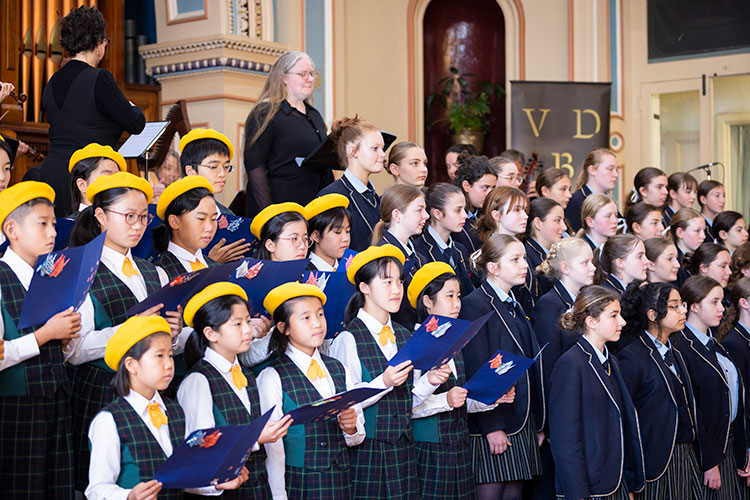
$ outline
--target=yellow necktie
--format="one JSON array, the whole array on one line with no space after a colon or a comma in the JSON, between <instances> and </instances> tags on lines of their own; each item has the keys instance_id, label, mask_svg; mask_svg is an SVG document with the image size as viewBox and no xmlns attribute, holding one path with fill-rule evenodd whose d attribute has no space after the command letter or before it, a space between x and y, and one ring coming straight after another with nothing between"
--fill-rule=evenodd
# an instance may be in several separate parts
<instances>
[{"instance_id":1,"label":"yellow necktie","mask_svg":"<svg viewBox=\"0 0 750 500\"><path fill-rule=\"evenodd\" d=\"M132 263L128 257L126 257L123 263L122 270L123 274L127 277L135 276L139 276L139 272L135 269Z\"/></svg>"},{"instance_id":2,"label":"yellow necktie","mask_svg":"<svg viewBox=\"0 0 750 500\"><path fill-rule=\"evenodd\" d=\"M389 326L385 325L381 331L379 335L379 341L381 346L385 346L389 341L396 345L395 335L392 330Z\"/></svg>"},{"instance_id":3,"label":"yellow necktie","mask_svg":"<svg viewBox=\"0 0 750 500\"><path fill-rule=\"evenodd\" d=\"M241 368L239 364L236 364L231 367L230 372L231 370L233 382L237 389L242 389L243 387L247 387L248 383L246 376L242 373Z\"/></svg>"},{"instance_id":4,"label":"yellow necktie","mask_svg":"<svg viewBox=\"0 0 750 500\"><path fill-rule=\"evenodd\" d=\"M168 419L164 412L162 411L158 402L148 404L148 413L152 423L158 430L162 424L168 424Z\"/></svg>"},{"instance_id":5,"label":"yellow necktie","mask_svg":"<svg viewBox=\"0 0 750 500\"><path fill-rule=\"evenodd\" d=\"M323 370L315 359L312 359L311 363L307 371L307 376L312 382L319 378L325 378L327 375L325 371Z\"/></svg>"},{"instance_id":6,"label":"yellow necktie","mask_svg":"<svg viewBox=\"0 0 750 500\"><path fill-rule=\"evenodd\" d=\"M197 271L205 268L208 267L204 265L200 260L196 259L195 261L190 263L192 272L193 271Z\"/></svg>"}]
</instances>

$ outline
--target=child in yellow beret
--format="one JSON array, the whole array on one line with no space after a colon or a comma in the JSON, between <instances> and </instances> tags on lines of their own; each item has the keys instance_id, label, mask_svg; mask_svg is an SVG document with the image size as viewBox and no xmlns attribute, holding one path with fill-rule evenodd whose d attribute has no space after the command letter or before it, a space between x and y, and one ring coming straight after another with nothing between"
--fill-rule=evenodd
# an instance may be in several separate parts
<instances>
[{"instance_id":1,"label":"child in yellow beret","mask_svg":"<svg viewBox=\"0 0 750 500\"><path fill-rule=\"evenodd\" d=\"M231 163L234 153L234 147L227 136L213 129L195 128L182 137L179 143L180 161L184 176L192 176L197 175L205 177L212 185L216 195L223 192L228 176L235 168ZM232 211L224 205L217 203L220 213L233 215Z\"/></svg>"},{"instance_id":2,"label":"child in yellow beret","mask_svg":"<svg viewBox=\"0 0 750 500\"><path fill-rule=\"evenodd\" d=\"M268 206L256 215L251 224L251 232L260 242L256 257L263 260L282 261L305 259L309 246L308 227L305 215L305 208L295 202L285 202Z\"/></svg>"},{"instance_id":3,"label":"child in yellow beret","mask_svg":"<svg viewBox=\"0 0 750 500\"><path fill-rule=\"evenodd\" d=\"M74 152L69 161L69 165L72 205L69 212L73 218L81 211L91 204L86 197L86 188L101 175L111 175L119 171L123 172L127 171L127 164L121 154L109 146L104 146L96 143L92 143Z\"/></svg>"},{"instance_id":4,"label":"child in yellow beret","mask_svg":"<svg viewBox=\"0 0 750 500\"><path fill-rule=\"evenodd\" d=\"M170 328L169 324L160 316L135 316L126 321L109 340L106 347L105 360L108 367L116 372L112 382L118 396L97 414L90 425L88 436L91 447L91 460L88 485L84 493L89 500L100 500L116 498L153 499L157 498L183 499L183 490L162 490L162 484L153 478L158 469L187 436L184 415L179 405L160 396L159 392L168 386L174 374ZM192 493L212 493L239 488L247 478L247 471L244 467L233 481L188 491Z\"/></svg>"},{"instance_id":5,"label":"child in yellow beret","mask_svg":"<svg viewBox=\"0 0 750 500\"><path fill-rule=\"evenodd\" d=\"M272 313L275 326L270 346L276 355L271 365L264 369L258 378L262 412L274 407L276 419L294 409L354 388L355 382L347 369L338 361L321 353L319 349L326 335L326 321L323 309L326 297L317 286L293 282L278 286L269 293L264 302L265 308ZM352 498L352 470L348 447L357 447L365 438L364 419L360 404L338 414L338 419L307 423L303 426L292 427L282 442L266 444L268 476L274 499L305 499ZM305 436L315 436L314 442Z\"/></svg>"},{"instance_id":6,"label":"child in yellow beret","mask_svg":"<svg viewBox=\"0 0 750 500\"><path fill-rule=\"evenodd\" d=\"M0 362L0 419L3 429L0 433L0 484L7 498L73 498L73 486L70 395L70 382L64 362L62 344L76 337L81 327L81 314L70 309L60 312L38 328L17 329L26 294L39 256L53 251L55 236L54 191L48 184L27 180L0 192L0 226L10 245L0 260L0 336L3 340L4 355Z\"/></svg>"},{"instance_id":7,"label":"child in yellow beret","mask_svg":"<svg viewBox=\"0 0 750 500\"><path fill-rule=\"evenodd\" d=\"M208 286L189 300L185 308L185 322L194 328L187 345L185 357L190 371L181 384L177 394L178 401L185 412L188 433L198 429L229 425L247 425L262 415L256 379L252 372L239 363L238 354L248 352L256 335L265 333L257 330L251 320L245 291L238 285L227 282L218 282ZM248 481L233 495L242 499L268 499L271 493L265 467L266 453L262 447L257 447L251 454L246 464L249 474ZM291 423L291 419L279 417L267 423L258 440L258 445L275 442L285 435Z\"/></svg>"},{"instance_id":8,"label":"child in yellow beret","mask_svg":"<svg viewBox=\"0 0 750 500\"><path fill-rule=\"evenodd\" d=\"M351 232L352 216L348 209L349 199L339 193L332 193L315 198L305 206L305 215L308 221L310 241L310 263L307 270L314 271L335 271L339 265L339 261L351 242Z\"/></svg>"}]
</instances>

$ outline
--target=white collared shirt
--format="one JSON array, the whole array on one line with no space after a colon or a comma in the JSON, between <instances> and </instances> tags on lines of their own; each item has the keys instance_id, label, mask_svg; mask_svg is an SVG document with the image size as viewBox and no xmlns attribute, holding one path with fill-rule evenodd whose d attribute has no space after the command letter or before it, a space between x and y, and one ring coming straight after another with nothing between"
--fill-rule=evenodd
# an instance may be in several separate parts
<instances>
[{"instance_id":1,"label":"white collared shirt","mask_svg":"<svg viewBox=\"0 0 750 500\"><path fill-rule=\"evenodd\" d=\"M18 338L4 341L4 357L0 361L0 371L21 363L31 358L40 354L40 350L35 334L27 334ZM6 250L1 260L7 264L16 275L24 289L28 291L29 286L34 274L34 269L9 247ZM78 311L81 312L84 308L89 307L93 312L93 305L88 297ZM4 337L5 333L5 327L2 316L0 316L0 337ZM93 322L86 322L82 316L82 329L93 327ZM0 287L0 302L2 297L2 290Z\"/></svg>"},{"instance_id":2,"label":"white collared shirt","mask_svg":"<svg viewBox=\"0 0 750 500\"><path fill-rule=\"evenodd\" d=\"M455 247L451 236L449 234L447 244L431 225L427 225L427 232L432 236L441 252L441 253L445 253L446 250ZM452 256L449 259L451 267L456 265Z\"/></svg>"},{"instance_id":3,"label":"white collared shirt","mask_svg":"<svg viewBox=\"0 0 750 500\"><path fill-rule=\"evenodd\" d=\"M411 255L415 254L415 250L412 243L409 239L405 242L401 240L393 233L390 230L386 231L392 235L400 244L406 251L406 253L405 257L409 258Z\"/></svg>"},{"instance_id":4,"label":"white collared shirt","mask_svg":"<svg viewBox=\"0 0 750 500\"><path fill-rule=\"evenodd\" d=\"M79 203L78 210L78 212L81 212L90 206L83 203Z\"/></svg>"},{"instance_id":5,"label":"white collared shirt","mask_svg":"<svg viewBox=\"0 0 750 500\"><path fill-rule=\"evenodd\" d=\"M102 410L93 419L89 428L88 435L91 448L91 456L89 472L89 483L85 491L86 499L91 500L126 500L131 490L120 487L117 483L121 470L121 443L114 417L107 411ZM173 450L168 425L162 425L157 429L152 423L148 413L148 405L156 401L169 420L170 417L165 404L158 392L154 392L154 396L150 401L132 389L129 394L124 398L136 412L143 421L167 457L171 456ZM187 491L204 495L221 494L212 485L203 488L191 489Z\"/></svg>"},{"instance_id":6,"label":"white collared shirt","mask_svg":"<svg viewBox=\"0 0 750 500\"><path fill-rule=\"evenodd\" d=\"M362 368L354 336L349 332L343 329L334 339L329 348L329 355L342 363L349 371L357 387L371 387L379 389L386 388L382 374L378 375L369 382L362 382ZM385 325L381 323L362 308L360 308L357 315L371 334L376 344L386 360L390 360L398 350L397 345L389 341L384 346L379 343L379 334L384 326L388 326L393 330L390 315ZM417 406L433 393L437 386L430 384L426 376L415 378L412 390L413 406ZM392 387L361 403L365 409L373 404L393 389Z\"/></svg>"},{"instance_id":7,"label":"white collared shirt","mask_svg":"<svg viewBox=\"0 0 750 500\"><path fill-rule=\"evenodd\" d=\"M357 192L361 194L371 188L374 192L374 187L371 182L368 181L368 184L366 185L354 174L347 168L342 175L350 182Z\"/></svg>"},{"instance_id":8,"label":"white collared shirt","mask_svg":"<svg viewBox=\"0 0 750 500\"><path fill-rule=\"evenodd\" d=\"M581 338L586 340L592 347L596 354L598 359L602 365L608 360L609 355L608 350L605 343L603 348L603 352L598 349L585 335L582 335Z\"/></svg>"},{"instance_id":9,"label":"white collared shirt","mask_svg":"<svg viewBox=\"0 0 750 500\"><path fill-rule=\"evenodd\" d=\"M492 288L498 296L499 299L503 302L508 302L509 299L515 302L516 300L512 291L512 290L508 293L501 289L493 280L487 279L486 281Z\"/></svg>"},{"instance_id":10,"label":"white collared shirt","mask_svg":"<svg viewBox=\"0 0 750 500\"><path fill-rule=\"evenodd\" d=\"M125 255L105 245L102 252L101 262L126 285L137 299L140 302L147 298L147 291L144 278L133 257L130 248ZM138 274L134 274L130 277L126 277L122 270L125 261L125 257L129 259L132 266ZM157 267L160 280L162 286L166 285L169 281L166 274L162 269Z\"/></svg>"},{"instance_id":11,"label":"white collared shirt","mask_svg":"<svg viewBox=\"0 0 750 500\"><path fill-rule=\"evenodd\" d=\"M167 250L175 256L183 266L186 272L192 272L193 270L191 263L198 261L204 266L209 267L200 249L194 254L170 241Z\"/></svg>"},{"instance_id":12,"label":"white collared shirt","mask_svg":"<svg viewBox=\"0 0 750 500\"><path fill-rule=\"evenodd\" d=\"M274 407L271 419L279 419L283 417L283 397L281 381L277 371L270 365L262 371L258 378L258 383L262 413ZM285 453L283 439L273 443L265 444L267 456L266 465L269 483L274 500L287 500L285 485ZM286 350L286 354L305 376L314 359L327 376L318 378L314 381L310 381L320 395L321 399L330 397L336 394L334 383L330 374L317 349L310 356L289 344ZM349 435L342 432L347 446L356 446L362 443L365 438L364 416L361 405L357 404L353 407L357 413L356 433ZM346 385L347 390L357 387L348 369L344 366Z\"/></svg>"},{"instance_id":13,"label":"white collared shirt","mask_svg":"<svg viewBox=\"0 0 750 500\"><path fill-rule=\"evenodd\" d=\"M310 259L310 263L313 264L318 271L322 271L331 272L335 271L339 264L339 262L337 259L334 266L332 266L326 261L315 253L311 251L308 257Z\"/></svg>"}]
</instances>

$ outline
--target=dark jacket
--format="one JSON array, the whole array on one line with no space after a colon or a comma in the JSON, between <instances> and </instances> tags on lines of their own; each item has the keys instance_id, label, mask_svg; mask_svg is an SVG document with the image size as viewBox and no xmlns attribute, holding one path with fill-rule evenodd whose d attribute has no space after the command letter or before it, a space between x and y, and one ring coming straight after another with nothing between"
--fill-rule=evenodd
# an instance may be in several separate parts
<instances>
[{"instance_id":1,"label":"dark jacket","mask_svg":"<svg viewBox=\"0 0 750 500\"><path fill-rule=\"evenodd\" d=\"M415 249L415 253L406 258L404 265L405 270L404 289L401 305L399 311L392 315L392 320L407 328L409 331L413 330L416 320L416 311L412 309L406 296L406 291L415 272L430 260L420 254ZM406 255L408 255L404 247L392 233L385 231L383 238L379 241L377 246L388 244L394 245Z\"/></svg>"},{"instance_id":2,"label":"dark jacket","mask_svg":"<svg viewBox=\"0 0 750 500\"><path fill-rule=\"evenodd\" d=\"M737 323L734 328L730 331L722 341L723 346L738 369L744 382L750 380L750 333L741 325ZM750 411L745 410L746 426L746 432L750 433ZM748 408L750 391L745 390L745 408Z\"/></svg>"},{"instance_id":3,"label":"dark jacket","mask_svg":"<svg viewBox=\"0 0 750 500\"><path fill-rule=\"evenodd\" d=\"M532 238L528 238L524 243L527 262L529 266L529 270L534 276L538 283L538 295L534 297L535 301L550 290L554 283L554 279L537 273L536 269L546 258L547 254L540 244Z\"/></svg>"},{"instance_id":4,"label":"dark jacket","mask_svg":"<svg viewBox=\"0 0 750 500\"><path fill-rule=\"evenodd\" d=\"M461 243L453 240L453 251L454 262L453 267L461 286L461 295L465 296L472 292L475 288L471 279L471 274L469 270L468 251ZM426 229L420 236L413 239L413 243L417 253L421 254L426 258L428 262L444 262L450 264L450 260L449 249L446 249L446 253L443 253L432 235Z\"/></svg>"},{"instance_id":5,"label":"dark jacket","mask_svg":"<svg viewBox=\"0 0 750 500\"><path fill-rule=\"evenodd\" d=\"M550 416L551 446L555 462L557 493L567 500L576 500L593 496L604 496L614 493L623 481L630 491L638 491L644 487L645 475L637 414L620 371L616 358L610 354L609 359L612 374L608 376L592 347L587 340L581 339L559 359L553 371L550 395Z\"/></svg>"},{"instance_id":6,"label":"dark jacket","mask_svg":"<svg viewBox=\"0 0 750 500\"><path fill-rule=\"evenodd\" d=\"M317 196L322 196L326 194L335 193L341 194L345 196L350 200L350 204L348 208L352 216L351 237L350 248L358 252L364 250L370 246L373 231L380 218L380 212L379 207L380 201L380 197L376 194L377 203L374 207L363 195L359 193L345 177L341 177L320 191Z\"/></svg>"}]
</instances>

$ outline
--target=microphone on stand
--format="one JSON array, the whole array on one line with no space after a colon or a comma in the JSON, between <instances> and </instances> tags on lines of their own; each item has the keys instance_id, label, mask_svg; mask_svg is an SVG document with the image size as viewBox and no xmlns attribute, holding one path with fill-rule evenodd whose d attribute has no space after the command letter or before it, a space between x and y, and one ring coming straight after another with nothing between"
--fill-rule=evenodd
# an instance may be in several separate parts
<instances>
[{"instance_id":1,"label":"microphone on stand","mask_svg":"<svg viewBox=\"0 0 750 500\"><path fill-rule=\"evenodd\" d=\"M711 167L718 165L724 166L721 162L710 162L710 163L696 167L688 171L688 173L691 172L699 170L705 170L707 177L708 180L711 180Z\"/></svg>"}]
</instances>

